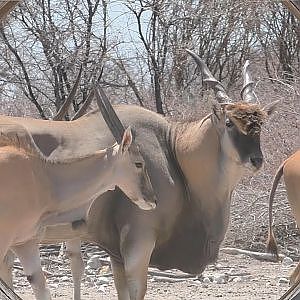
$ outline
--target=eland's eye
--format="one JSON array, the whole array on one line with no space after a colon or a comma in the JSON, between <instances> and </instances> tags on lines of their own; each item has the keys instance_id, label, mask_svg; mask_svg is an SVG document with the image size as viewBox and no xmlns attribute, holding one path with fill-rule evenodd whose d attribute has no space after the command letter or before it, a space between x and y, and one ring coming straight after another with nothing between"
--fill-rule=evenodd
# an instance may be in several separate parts
<instances>
[{"instance_id":1,"label":"eland's eye","mask_svg":"<svg viewBox=\"0 0 300 300\"><path fill-rule=\"evenodd\" d=\"M230 119L226 119L226 122L225 123L228 128L230 128L234 126L234 124Z\"/></svg>"},{"instance_id":2,"label":"eland's eye","mask_svg":"<svg viewBox=\"0 0 300 300\"><path fill-rule=\"evenodd\" d=\"M136 168L142 168L143 166L144 165L140 162L136 162L135 164Z\"/></svg>"}]
</instances>

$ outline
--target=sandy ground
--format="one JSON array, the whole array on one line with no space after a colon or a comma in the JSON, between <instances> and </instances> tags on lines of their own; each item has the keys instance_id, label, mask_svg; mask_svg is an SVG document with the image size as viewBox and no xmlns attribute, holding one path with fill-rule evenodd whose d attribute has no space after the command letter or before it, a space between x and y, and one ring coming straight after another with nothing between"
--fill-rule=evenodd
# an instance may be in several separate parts
<instances>
[{"instance_id":1,"label":"sandy ground","mask_svg":"<svg viewBox=\"0 0 300 300\"><path fill-rule=\"evenodd\" d=\"M279 278L288 278L288 276L296 265L296 263L286 268L280 263L261 262L242 255L234 255L221 254L217 264L208 267L204 274L205 277L213 277L219 274L225 274L226 278L226 283L203 283L203 276L196 277L177 282L165 282L170 280L149 276L148 281L148 288L145 300L151 300L155 299L160 300L183 299L187 300L192 299L234 299L239 300L260 299L278 299L288 287L288 283L279 283ZM82 290L82 300L92 299L117 300L116 292L113 283L112 277L108 276L106 285L88 282L86 277L83 281ZM68 273L68 275L54 283L50 283L53 299L72 299L72 284ZM27 285L24 277L24 287L18 287L16 291L25 300L30 300L34 299L30 289Z\"/></svg>"}]
</instances>

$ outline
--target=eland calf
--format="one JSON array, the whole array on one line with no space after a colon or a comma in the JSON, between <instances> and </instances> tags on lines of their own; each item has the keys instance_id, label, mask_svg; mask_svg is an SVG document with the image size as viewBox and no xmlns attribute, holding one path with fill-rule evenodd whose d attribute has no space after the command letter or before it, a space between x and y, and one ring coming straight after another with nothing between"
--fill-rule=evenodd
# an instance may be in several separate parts
<instances>
[{"instance_id":1,"label":"eland calf","mask_svg":"<svg viewBox=\"0 0 300 300\"><path fill-rule=\"evenodd\" d=\"M43 155L26 129L19 124L12 122L0 123L0 240L0 261L2 262L7 251L11 248L19 258L37 299L43 300L51 298L41 269L38 245L38 237L45 224L72 222L78 219L78 210L85 206L85 212L94 199L107 190L113 190L117 185L128 196L131 201L144 210L154 209L156 200L143 158L134 144L131 128L124 129L117 117L111 115L112 111L104 105L98 92L96 92L97 101L104 118L112 131L117 141L114 145L87 155L66 159L48 159Z\"/></svg>"}]
</instances>

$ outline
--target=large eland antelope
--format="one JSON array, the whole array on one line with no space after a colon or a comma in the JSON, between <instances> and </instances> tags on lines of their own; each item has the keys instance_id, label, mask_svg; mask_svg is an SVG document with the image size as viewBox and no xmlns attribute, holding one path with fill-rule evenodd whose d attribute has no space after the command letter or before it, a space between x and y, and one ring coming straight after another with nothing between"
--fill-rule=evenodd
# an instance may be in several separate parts
<instances>
[{"instance_id":1,"label":"large eland antelope","mask_svg":"<svg viewBox=\"0 0 300 300\"><path fill-rule=\"evenodd\" d=\"M135 140L146 161L150 177L158 198L156 209L149 213L142 212L128 202L126 195L119 190L105 193L94 202L89 212L86 232L78 234L81 239L96 242L111 255L112 268L119 299L143 300L146 290L148 265L164 269L176 268L189 273L199 274L204 270L207 264L216 260L219 248L228 226L232 191L244 173L246 169L259 170L263 162L263 157L260 147L260 134L262 124L275 108L275 102L261 108L257 102L247 64L244 69L244 86L242 90L242 101L234 102L228 97L222 84L213 77L204 63L197 55L189 51L202 71L203 81L214 89L217 102L208 116L196 122L178 123L170 122L158 114L137 106L120 105L115 107L118 115L126 126L130 124L136 133ZM98 123L99 111L94 111L63 127L63 122L57 122L50 128L39 121L17 119L29 131L42 151L52 157L67 157L72 151L74 155L92 152L96 147L112 144L112 137L109 131L104 128L104 123ZM75 237L72 229L60 231L61 227L52 227L46 233L44 240L61 240ZM81 131L94 133L94 139L80 135ZM79 279L82 270L74 270ZM47 143L42 142L47 138Z\"/></svg>"},{"instance_id":2,"label":"large eland antelope","mask_svg":"<svg viewBox=\"0 0 300 300\"><path fill-rule=\"evenodd\" d=\"M131 129L124 130L123 126L116 116L105 106L97 91L96 94L98 104L107 124L112 131L117 141L113 146L74 158L56 159L49 159L43 155L26 129L19 124L12 122L0 123L0 179L1 184L0 199L0 261L3 261L5 255L9 248L13 249L19 258L28 277L37 299L51 299L41 268L37 240L41 227L46 224L72 222L78 219L78 210L85 206L85 213L92 201L105 191L113 189L117 186L127 194L130 200L142 209L147 210L155 208L155 196L147 172L143 158L134 144Z\"/></svg>"},{"instance_id":3,"label":"large eland antelope","mask_svg":"<svg viewBox=\"0 0 300 300\"><path fill-rule=\"evenodd\" d=\"M278 257L278 249L272 226L273 221L272 210L273 203L276 190L280 179L283 175L288 197L288 200L290 205L298 227L300 226L300 160L300 150L292 155L281 164L276 173L273 182L272 187L269 198L269 228L267 246L267 250L272 253ZM300 285L300 263L298 263L290 278L290 281L292 284L291 288L279 299L288 299L289 295Z\"/></svg>"}]
</instances>

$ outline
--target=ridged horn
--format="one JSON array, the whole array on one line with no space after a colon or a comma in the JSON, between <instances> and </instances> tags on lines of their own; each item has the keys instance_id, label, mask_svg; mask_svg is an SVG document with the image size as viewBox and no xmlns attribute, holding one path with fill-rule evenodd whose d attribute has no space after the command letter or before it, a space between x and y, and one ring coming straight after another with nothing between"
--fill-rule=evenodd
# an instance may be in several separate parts
<instances>
[{"instance_id":1,"label":"ridged horn","mask_svg":"<svg viewBox=\"0 0 300 300\"><path fill-rule=\"evenodd\" d=\"M256 95L254 91L254 83L249 72L249 60L246 60L246 61L243 67L243 78L244 82L243 87L241 91L241 97L243 101L248 102L254 102L254 103L258 102L257 96Z\"/></svg>"},{"instance_id":2,"label":"ridged horn","mask_svg":"<svg viewBox=\"0 0 300 300\"><path fill-rule=\"evenodd\" d=\"M82 116L86 113L87 109L91 103L94 97L94 89L92 89L89 94L87 98L80 108L71 119L72 121L77 119Z\"/></svg>"},{"instance_id":3,"label":"ridged horn","mask_svg":"<svg viewBox=\"0 0 300 300\"><path fill-rule=\"evenodd\" d=\"M216 97L219 103L228 103L233 101L228 97L228 96L223 85L216 79L214 77L211 73L204 61L196 54L192 51L188 49L185 50L193 57L200 69L202 76L204 84L205 83L211 88L215 91Z\"/></svg>"},{"instance_id":4,"label":"ridged horn","mask_svg":"<svg viewBox=\"0 0 300 300\"><path fill-rule=\"evenodd\" d=\"M74 99L75 96L78 88L82 72L82 64L81 66L75 82L70 93L65 101L57 113L57 114L51 119L56 121L58 120L62 120L65 116L66 115L69 108L69 107Z\"/></svg>"},{"instance_id":5,"label":"ridged horn","mask_svg":"<svg viewBox=\"0 0 300 300\"><path fill-rule=\"evenodd\" d=\"M125 130L121 122L111 104L107 97L102 88L98 86L94 90L95 95L98 106L107 125L110 129L114 137L119 145L122 141Z\"/></svg>"}]
</instances>

